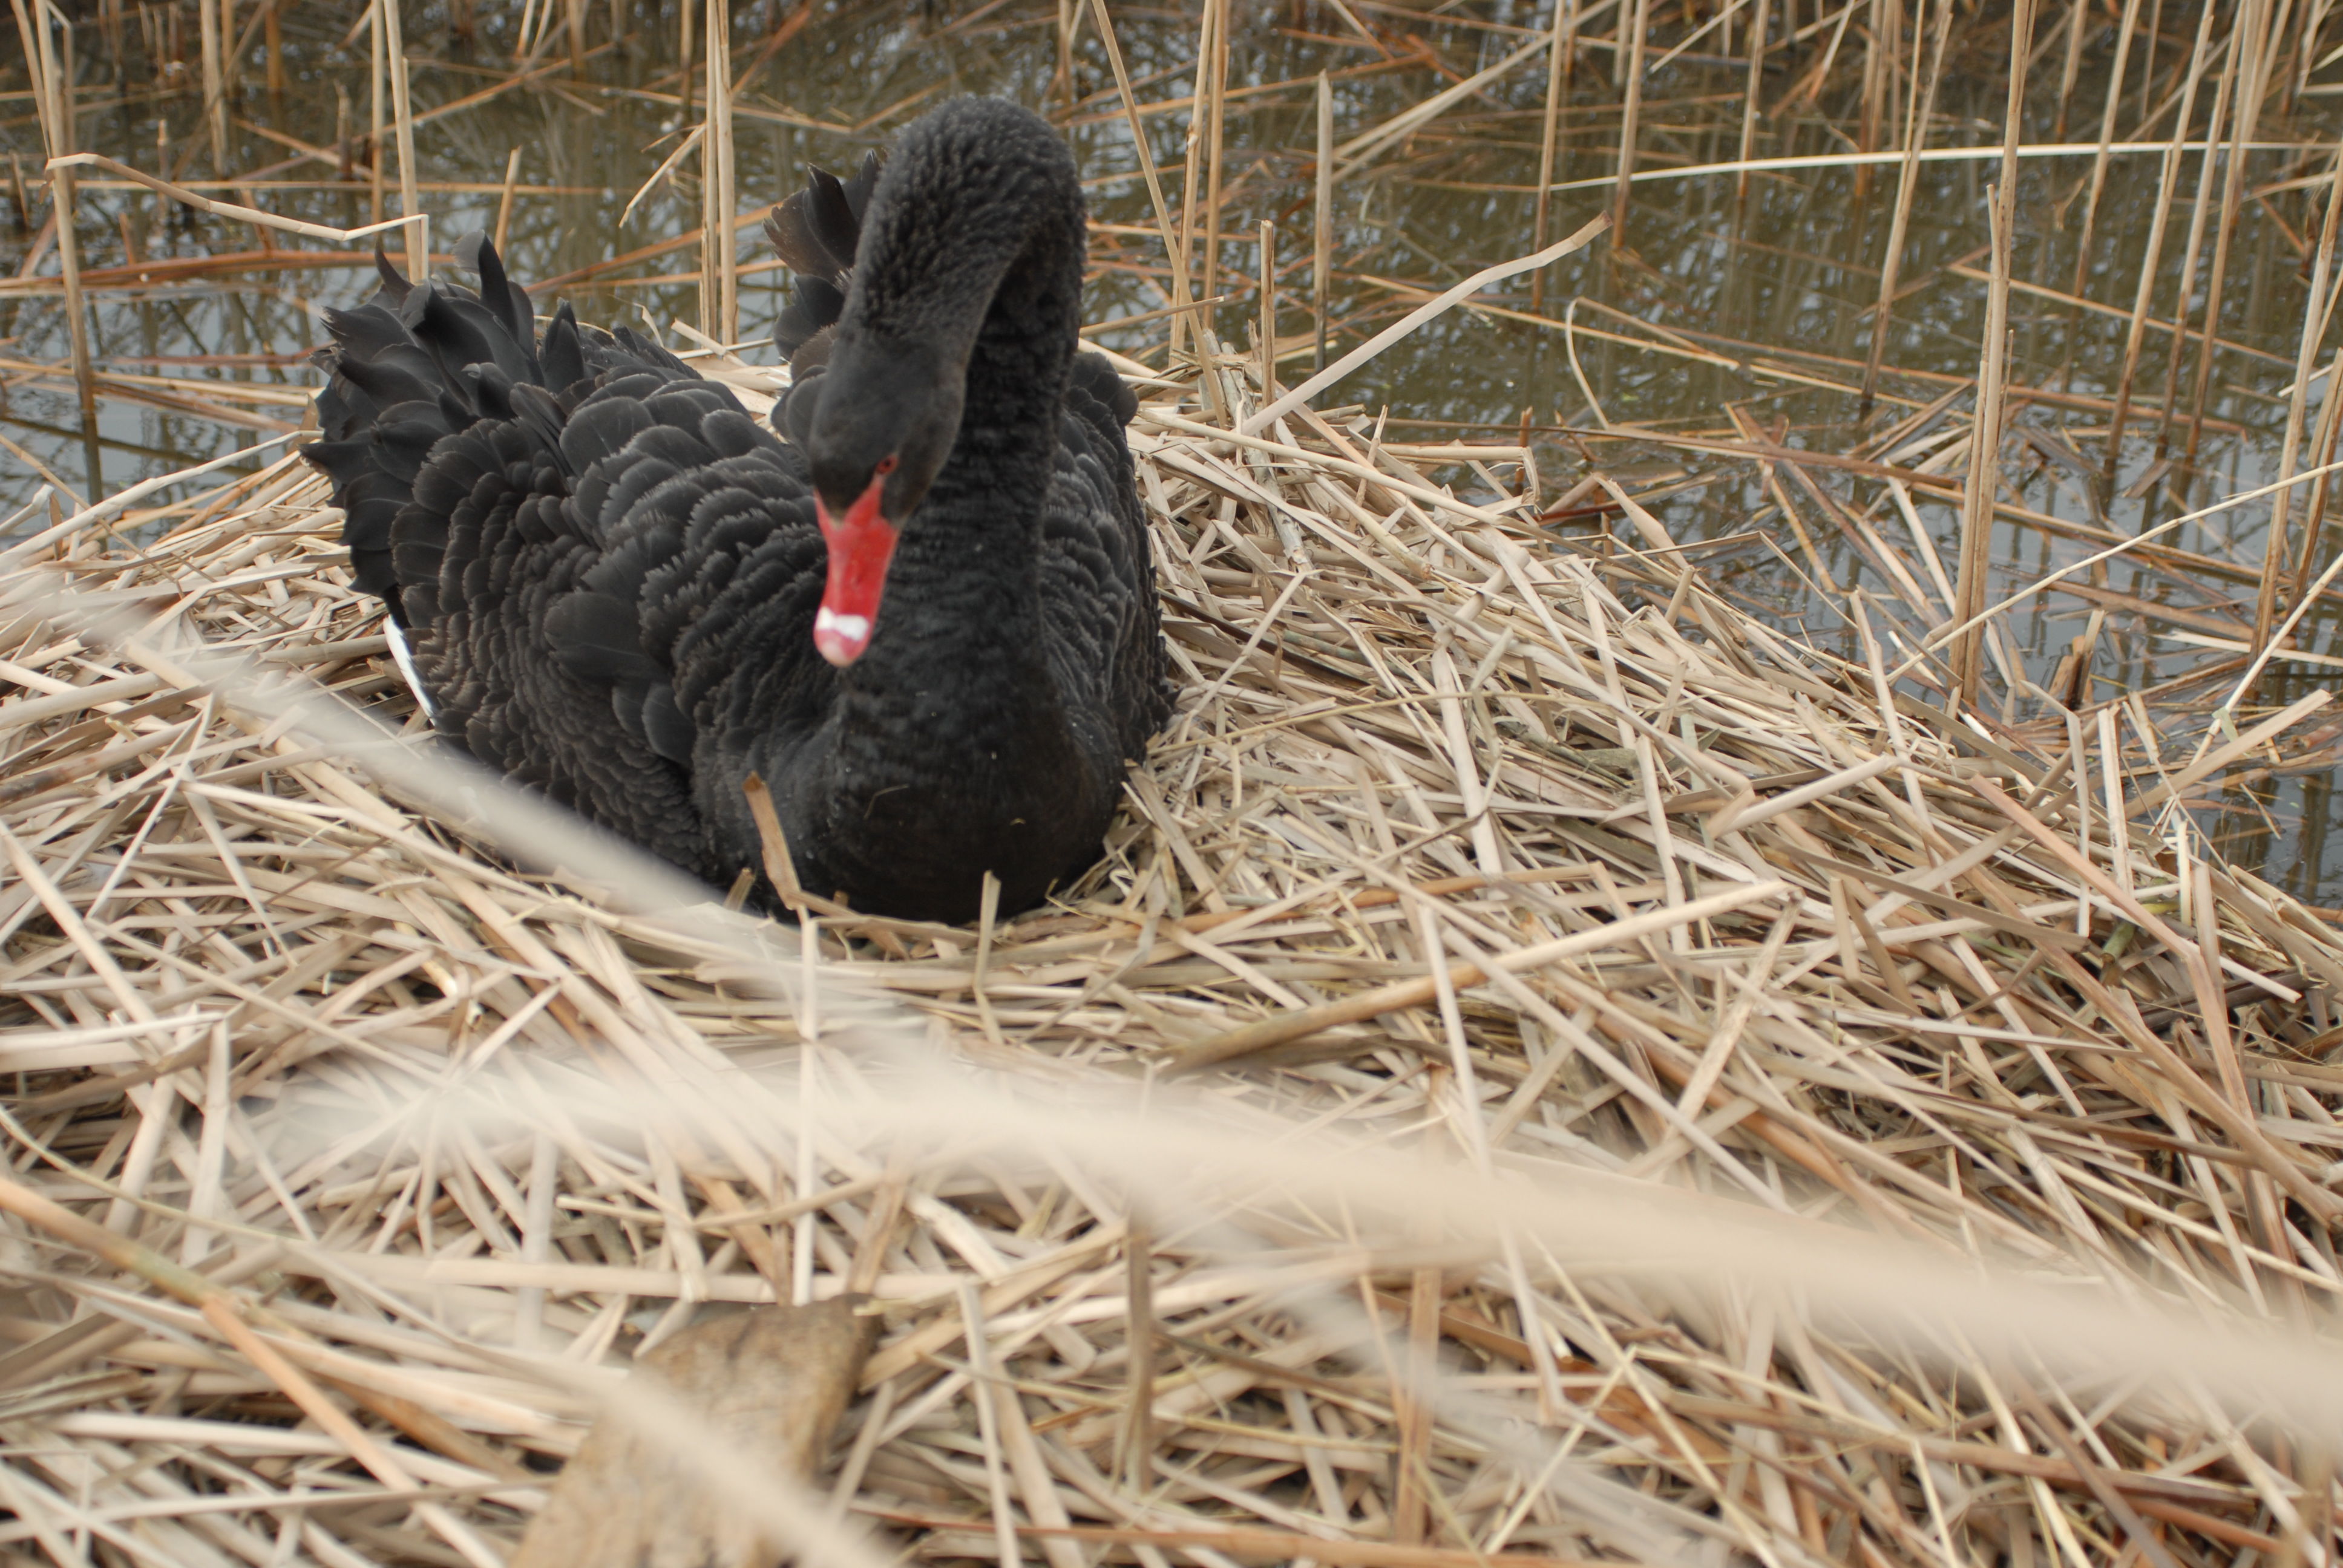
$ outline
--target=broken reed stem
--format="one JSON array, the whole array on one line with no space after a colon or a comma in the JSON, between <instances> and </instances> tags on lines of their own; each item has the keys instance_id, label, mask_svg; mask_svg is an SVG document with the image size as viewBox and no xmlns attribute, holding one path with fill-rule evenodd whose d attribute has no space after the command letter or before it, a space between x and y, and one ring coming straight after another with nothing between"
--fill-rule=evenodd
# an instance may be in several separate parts
<instances>
[{"instance_id":1,"label":"broken reed stem","mask_svg":"<svg viewBox=\"0 0 2343 1568\"><path fill-rule=\"evenodd\" d=\"M492 243L501 257L508 253L509 224L514 204L521 152L518 146L509 148L508 162L500 192Z\"/></svg>"},{"instance_id":2,"label":"broken reed stem","mask_svg":"<svg viewBox=\"0 0 2343 1568\"><path fill-rule=\"evenodd\" d=\"M78 106L78 70L75 55L75 28L73 20L56 0L42 0L47 15L55 20L56 30L51 39L58 55L50 74L57 125L61 139L71 146L79 140Z\"/></svg>"},{"instance_id":3,"label":"broken reed stem","mask_svg":"<svg viewBox=\"0 0 2343 1568\"><path fill-rule=\"evenodd\" d=\"M1258 292L1258 327L1261 392L1264 404L1276 398L1276 265L1275 225L1270 218L1259 220L1260 282Z\"/></svg>"},{"instance_id":4,"label":"broken reed stem","mask_svg":"<svg viewBox=\"0 0 2343 1568\"><path fill-rule=\"evenodd\" d=\"M1210 88L1207 114L1208 141L1204 221L1205 243L1201 288L1202 297L1209 299L1216 294L1222 237L1226 77L1231 51L1229 33L1232 0L1206 0L1213 14L1212 55L1208 64Z\"/></svg>"},{"instance_id":5,"label":"broken reed stem","mask_svg":"<svg viewBox=\"0 0 2343 1568\"><path fill-rule=\"evenodd\" d=\"M1883 262L1880 292L1873 320L1871 338L1861 390L1858 417L1867 415L1874 400L1890 327L1909 216L1916 187L1916 171L1936 95L1944 60L1952 0L1937 0L1932 59L1924 88L1917 77L1921 62L1916 46L1913 62L1915 80L1904 132L1904 151L1888 239ZM1919 0L1924 13L1929 0Z\"/></svg>"},{"instance_id":6,"label":"broken reed stem","mask_svg":"<svg viewBox=\"0 0 2343 1568\"><path fill-rule=\"evenodd\" d=\"M387 66L397 158L402 216L423 214L423 220L406 226L407 276L412 283L420 284L428 277L428 216L418 198L414 143L414 125L400 15L401 0L377 0L383 22L383 42Z\"/></svg>"},{"instance_id":7,"label":"broken reed stem","mask_svg":"<svg viewBox=\"0 0 2343 1568\"><path fill-rule=\"evenodd\" d=\"M1317 78L1315 103L1316 157L1314 172L1312 293L1314 335L1312 374L1323 369L1327 349L1330 282L1332 244L1332 223L1333 177L1333 121L1331 83L1328 74L1322 70ZM1544 221L1546 179L1542 178L1539 199L1540 223Z\"/></svg>"},{"instance_id":8,"label":"broken reed stem","mask_svg":"<svg viewBox=\"0 0 2343 1568\"><path fill-rule=\"evenodd\" d=\"M2131 404L2171 208L2185 158L2185 147L2194 104L2207 58L2214 7L2204 7L2181 95L2177 128L2161 161L2157 196L2140 267L2106 442L2102 485L2112 490L2120 461L2123 432ZM2187 303L2185 290L2176 310L2175 342L2186 332Z\"/></svg>"},{"instance_id":9,"label":"broken reed stem","mask_svg":"<svg viewBox=\"0 0 2343 1568\"><path fill-rule=\"evenodd\" d=\"M122 26L121 8L118 0L99 0L96 15L111 70L111 81L117 92L126 89L125 37Z\"/></svg>"},{"instance_id":10,"label":"broken reed stem","mask_svg":"<svg viewBox=\"0 0 2343 1568\"><path fill-rule=\"evenodd\" d=\"M1554 0L1540 147L1540 159L1534 213L1532 250L1544 249L1546 241L1564 95L1564 69L1572 44L1565 29L1574 22L1574 10L1563 0ZM1544 314L1544 274L1542 270L1533 276L1529 308L1532 315Z\"/></svg>"},{"instance_id":11,"label":"broken reed stem","mask_svg":"<svg viewBox=\"0 0 2343 1568\"><path fill-rule=\"evenodd\" d=\"M194 210L205 212L249 226L265 236L272 231L282 231L345 246L373 232L370 228L343 230L287 217L256 208L216 200L196 191L158 178L140 169L95 153L83 152L57 161L57 169L92 168L133 185L148 187L159 196ZM217 259L240 266L245 258L232 256ZM396 218L383 227L412 226Z\"/></svg>"},{"instance_id":12,"label":"broken reed stem","mask_svg":"<svg viewBox=\"0 0 2343 1568\"><path fill-rule=\"evenodd\" d=\"M1893 126L1908 113L1905 77L1899 67L1906 24L1903 6L1899 0L1886 0L1877 14L1886 43L1881 74L1886 125ZM1919 35L1916 25L1914 32L1915 47L1919 44Z\"/></svg>"},{"instance_id":13,"label":"broken reed stem","mask_svg":"<svg viewBox=\"0 0 2343 1568\"><path fill-rule=\"evenodd\" d=\"M2324 333L2339 212L2343 212L2343 151L2329 161L2328 198L2305 307L2305 316L2298 340L2294 382L2282 436L2276 479L2282 487L2296 474L2309 383ZM2281 582L2290 568L2288 548L2291 487L2281 487L2273 498L2255 614L2253 647L2257 655L2268 648ZM2335 389L2329 387L2326 401L2337 402Z\"/></svg>"},{"instance_id":14,"label":"broken reed stem","mask_svg":"<svg viewBox=\"0 0 2343 1568\"><path fill-rule=\"evenodd\" d=\"M739 338L734 148L731 121L729 6L726 0L706 0L705 33L706 111L701 155L703 206L700 329L720 344L730 345Z\"/></svg>"},{"instance_id":15,"label":"broken reed stem","mask_svg":"<svg viewBox=\"0 0 2343 1568\"><path fill-rule=\"evenodd\" d=\"M1406 1315L1405 1354L1392 1390L1395 1444L1393 1529L1399 1544L1418 1547L1426 1540L1430 1522L1429 1464L1435 1416L1427 1396L1437 1372L1436 1356L1440 1335L1441 1271L1438 1267L1419 1265L1412 1272ZM1439 1145L1428 1139L1418 1147L1417 1157L1426 1166L1437 1166ZM1426 1244L1437 1244L1437 1222L1426 1218L1415 1239Z\"/></svg>"},{"instance_id":16,"label":"broken reed stem","mask_svg":"<svg viewBox=\"0 0 2343 1568\"><path fill-rule=\"evenodd\" d=\"M1535 267L1547 266L1592 242L1611 226L1608 214L1601 214L1564 239L1539 252L1482 270L1464 279L1353 349L1296 387L1245 417L1242 433L1248 437L1257 436L1281 416L1290 412L1429 320L1461 303L1479 289Z\"/></svg>"},{"instance_id":17,"label":"broken reed stem","mask_svg":"<svg viewBox=\"0 0 2343 1568\"><path fill-rule=\"evenodd\" d=\"M1984 612L1991 568L1990 540L1999 481L1999 447L2003 427L2011 236L2015 221L2017 160L2025 98L2025 63L2030 58L2034 19L2033 0L2015 0L2000 176L1990 201L1992 266L1963 509L1955 618L1966 624ZM1951 662L1958 702L1974 706L1982 668L1983 625L1965 629L1953 642Z\"/></svg>"},{"instance_id":18,"label":"broken reed stem","mask_svg":"<svg viewBox=\"0 0 2343 1568\"><path fill-rule=\"evenodd\" d=\"M1634 0L1632 35L1628 42L1626 73L1612 212L1613 246L1625 245L1625 223L1634 168L1651 0ZM1622 0L1622 16L1626 13Z\"/></svg>"}]
</instances>

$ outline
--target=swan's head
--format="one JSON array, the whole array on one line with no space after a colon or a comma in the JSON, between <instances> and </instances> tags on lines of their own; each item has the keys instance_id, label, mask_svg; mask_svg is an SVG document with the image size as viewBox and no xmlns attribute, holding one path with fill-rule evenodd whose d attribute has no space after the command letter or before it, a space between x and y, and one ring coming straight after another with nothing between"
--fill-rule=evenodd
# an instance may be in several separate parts
<instances>
[{"instance_id":1,"label":"swan's head","mask_svg":"<svg viewBox=\"0 0 2343 1568\"><path fill-rule=\"evenodd\" d=\"M819 386L804 443L813 477L818 514L828 550L827 585L813 634L817 648L830 663L842 668L862 656L875 629L885 581L900 529L922 499L948 455L960 422L963 381L920 351L884 353L843 331Z\"/></svg>"}]
</instances>

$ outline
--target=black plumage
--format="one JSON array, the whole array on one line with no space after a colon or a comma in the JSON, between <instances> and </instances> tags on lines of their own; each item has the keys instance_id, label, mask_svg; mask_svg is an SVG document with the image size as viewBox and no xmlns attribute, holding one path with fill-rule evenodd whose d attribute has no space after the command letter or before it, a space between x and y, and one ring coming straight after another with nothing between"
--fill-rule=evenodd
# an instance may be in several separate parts
<instances>
[{"instance_id":1,"label":"black plumage","mask_svg":"<svg viewBox=\"0 0 2343 1568\"><path fill-rule=\"evenodd\" d=\"M743 784L753 772L771 787L800 883L874 912L958 920L978 910L984 872L995 872L1010 910L1036 901L1094 860L1127 766L1171 709L1147 534L1122 429L1135 408L1130 392L1102 358L1076 351L1084 242L1083 206L1071 155L1041 120L1011 105L971 98L938 108L907 130L883 173L874 157L850 182L818 173L768 224L795 275L796 297L775 334L792 364L793 388L773 420L788 439L750 418L729 388L700 377L653 341L579 326L565 304L538 333L528 296L506 279L495 250L478 236L458 255L481 280L478 294L439 281L412 286L382 263L383 288L359 309L329 315L324 437L305 452L332 480L360 588L381 595L413 644L421 682L441 734L476 758L719 885L763 863ZM893 540L881 598L825 538Z\"/></svg>"}]
</instances>

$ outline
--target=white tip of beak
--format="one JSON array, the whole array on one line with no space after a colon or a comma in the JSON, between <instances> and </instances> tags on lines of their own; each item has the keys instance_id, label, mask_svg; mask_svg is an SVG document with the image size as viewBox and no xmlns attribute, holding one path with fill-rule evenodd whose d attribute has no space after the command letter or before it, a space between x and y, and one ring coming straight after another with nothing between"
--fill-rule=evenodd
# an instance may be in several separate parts
<instances>
[{"instance_id":1,"label":"white tip of beak","mask_svg":"<svg viewBox=\"0 0 2343 1568\"><path fill-rule=\"evenodd\" d=\"M818 610L814 630L814 639L818 649L827 660L842 668L853 662L867 649L873 625L869 618L835 612L825 606Z\"/></svg>"}]
</instances>

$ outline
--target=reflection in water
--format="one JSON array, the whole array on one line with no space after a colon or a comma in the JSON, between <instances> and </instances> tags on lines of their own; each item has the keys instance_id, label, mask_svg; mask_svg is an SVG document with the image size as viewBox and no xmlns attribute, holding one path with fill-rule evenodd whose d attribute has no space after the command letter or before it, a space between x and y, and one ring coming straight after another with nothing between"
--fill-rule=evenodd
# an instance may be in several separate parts
<instances>
[{"instance_id":1,"label":"reflection in water","mask_svg":"<svg viewBox=\"0 0 2343 1568\"><path fill-rule=\"evenodd\" d=\"M1876 400L1858 397L1898 178L1896 164L1672 176L1741 154L1747 18L1654 6L1654 47L1684 46L1648 76L1638 110L1638 169L1624 233L1548 270L1537 320L1528 276L1433 323L1320 401L1363 404L1397 441L1532 437L1548 489L1564 496L1594 457L1732 592L1829 648L1861 658L1854 614L1870 616L1893 658L1944 618L1956 508L1923 487L1895 495L1880 467L1960 475L1985 307L1986 156L1920 164ZM2217 354L2170 333L2182 256L2197 236L2191 309L2203 308L2225 198L2226 160L2192 151L2181 166L2134 399L2110 483L2101 464L2164 159L2129 146L2109 156L2082 247L2095 164L2087 150L2022 163L2013 263L2010 434L2001 457L2006 513L1992 540L1998 596L2097 548L2274 476L2325 191L2311 184L2336 136L2338 89L2288 77L2264 104L2227 246ZM1529 250L1545 105L1547 5L1490 0L1438 8L1303 2L1237 5L1221 149L1218 331L1242 346L1259 313L1260 219L1274 221L1282 363L1308 367L1317 73L1330 73L1338 146L1516 55L1431 118L1337 161L1328 320L1342 347L1483 266ZM518 31L542 10L448 1L406 13L421 186L437 244L498 222L508 158L518 149L507 249L516 277L555 280L586 319L699 322L689 244L700 211L696 157L680 158L683 16L613 3L561 12L515 85ZM733 15L739 201L749 216L794 186L808 161L843 168L940 95L995 92L1056 112L1077 146L1099 221L1090 313L1101 341L1130 354L1161 353L1170 271L1092 15L1027 0L912 5L757 0ZM299 422L317 312L371 288L358 257L288 264L284 239L92 180L75 229L93 284L93 353L108 381L95 434L106 491ZM362 7L291 3L255 15L215 167L192 1L80 17L74 30L79 144L239 201L343 227L369 220L367 30ZM2146 692L2172 745L2192 745L2227 685L2201 678L2249 633L2267 504L2189 523L2159 541L2188 556L2120 559L2014 613L1993 648L1995 677L2054 685L2078 634L2095 628L2088 698ZM1819 7L1776 5L1752 152L1775 160L1892 148L1911 84L1889 63L1866 116L1867 38ZM83 492L91 485L71 384L33 372L67 357L54 286L0 283L1 502L28 494L45 469ZM1550 236L1608 206L1623 106L1609 8L1581 5L1583 36L1563 75ZM2343 903L2343 850L2329 863L2330 782L2322 763L2204 820L2229 850L2300 896ZM1117 35L1175 206L1184 173L1200 6L1112 6ZM1926 144L1998 152L2007 19L1956 22ZM2112 123L2118 145L2173 135L2197 15L2147 0ZM2063 100L2063 19L2030 76L2026 142L2096 137L2117 45L2110 11L2092 14ZM12 224L0 226L0 269L54 274L35 127L12 99ZM785 283L752 227L742 236L741 330L763 337ZM1712 448L1750 439L1858 462L1760 465ZM2263 684L2263 698L2287 702L2323 678L2318 665L2289 664ZM1565 534L1615 523L1597 491L1556 514ZM2190 109L2201 136L2227 67L2213 59ZM2298 634L2302 648L2340 654L2323 608ZM1684 445L1609 437L1623 424Z\"/></svg>"}]
</instances>

